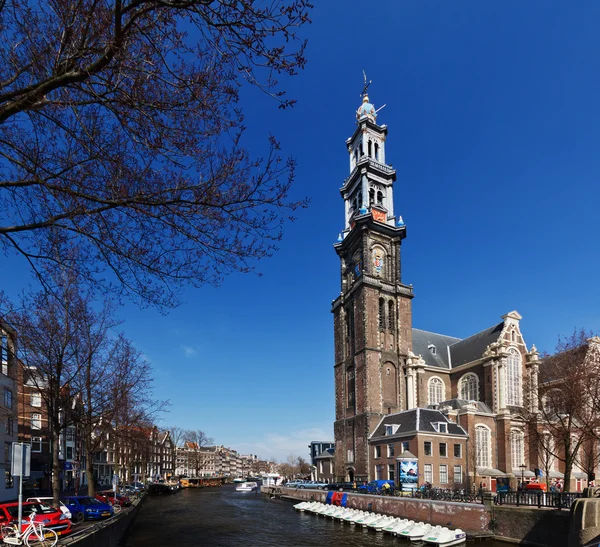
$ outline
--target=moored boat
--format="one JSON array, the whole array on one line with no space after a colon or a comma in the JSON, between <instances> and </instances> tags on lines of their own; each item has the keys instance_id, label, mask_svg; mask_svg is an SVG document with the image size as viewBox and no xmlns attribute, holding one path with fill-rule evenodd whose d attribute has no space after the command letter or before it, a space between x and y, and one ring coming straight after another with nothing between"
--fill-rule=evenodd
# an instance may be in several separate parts
<instances>
[{"instance_id":1,"label":"moored boat","mask_svg":"<svg viewBox=\"0 0 600 547\"><path fill-rule=\"evenodd\" d=\"M423 537L423 541L427 544L432 545L436 545L440 547L449 547L461 544L466 541L466 533L460 529L453 530L443 526L442 528L434 532L433 530L425 536Z\"/></svg>"},{"instance_id":2,"label":"moored boat","mask_svg":"<svg viewBox=\"0 0 600 547\"><path fill-rule=\"evenodd\" d=\"M237 485L235 489L237 491L253 491L257 489L259 485L255 482L244 482Z\"/></svg>"}]
</instances>

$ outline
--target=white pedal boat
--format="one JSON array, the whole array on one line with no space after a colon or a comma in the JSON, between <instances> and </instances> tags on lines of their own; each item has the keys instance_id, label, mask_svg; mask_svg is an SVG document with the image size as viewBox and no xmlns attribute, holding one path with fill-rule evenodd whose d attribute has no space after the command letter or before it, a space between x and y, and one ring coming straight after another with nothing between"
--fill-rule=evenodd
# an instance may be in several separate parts
<instances>
[{"instance_id":1,"label":"white pedal boat","mask_svg":"<svg viewBox=\"0 0 600 547\"><path fill-rule=\"evenodd\" d=\"M422 538L425 543L429 545L435 545L441 547L448 547L460 544L466 542L466 533L460 529L453 530L443 526L441 529L436 532L432 531Z\"/></svg>"}]
</instances>

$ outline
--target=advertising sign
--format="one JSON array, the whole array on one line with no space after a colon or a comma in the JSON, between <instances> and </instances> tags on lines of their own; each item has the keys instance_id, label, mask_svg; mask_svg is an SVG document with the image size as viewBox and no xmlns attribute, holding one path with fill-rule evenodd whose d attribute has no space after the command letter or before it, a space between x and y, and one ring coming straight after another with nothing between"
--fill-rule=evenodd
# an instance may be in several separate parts
<instances>
[{"instance_id":1,"label":"advertising sign","mask_svg":"<svg viewBox=\"0 0 600 547\"><path fill-rule=\"evenodd\" d=\"M404 459L399 461L398 462L398 471L399 481L404 490L413 489L417 488L418 476L418 459Z\"/></svg>"}]
</instances>

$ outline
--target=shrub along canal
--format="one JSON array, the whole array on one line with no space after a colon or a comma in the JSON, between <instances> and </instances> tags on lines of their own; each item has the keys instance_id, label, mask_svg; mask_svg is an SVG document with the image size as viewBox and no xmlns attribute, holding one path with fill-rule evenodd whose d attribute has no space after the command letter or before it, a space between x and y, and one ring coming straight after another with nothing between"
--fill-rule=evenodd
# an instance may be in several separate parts
<instances>
[{"instance_id":1,"label":"shrub along canal","mask_svg":"<svg viewBox=\"0 0 600 547\"><path fill-rule=\"evenodd\" d=\"M290 501L275 499L253 492L235 492L233 485L219 488L187 489L176 495L151 497L147 499L126 536L120 543L120 547L162 547L169 545L180 547L197 546L237 547L242 544L249 545L281 547L335 546L340 545L357 547L417 545L388 535L341 523L311 514L296 512ZM506 543L485 540L465 544L474 547L507 547Z\"/></svg>"}]
</instances>

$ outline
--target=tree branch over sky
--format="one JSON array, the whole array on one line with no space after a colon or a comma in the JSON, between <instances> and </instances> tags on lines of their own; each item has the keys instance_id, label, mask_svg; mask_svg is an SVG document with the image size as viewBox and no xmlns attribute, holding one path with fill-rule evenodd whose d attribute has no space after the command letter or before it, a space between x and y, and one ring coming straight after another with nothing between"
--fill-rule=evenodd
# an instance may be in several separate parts
<instances>
[{"instance_id":1,"label":"tree branch over sky","mask_svg":"<svg viewBox=\"0 0 600 547\"><path fill-rule=\"evenodd\" d=\"M294 209L305 204L288 199L295 162L281 158L277 141L270 136L262 158L253 157L243 145L244 115L236 105L243 80L263 90L283 107L292 105L275 78L295 75L304 65L304 44L296 34L308 20L308 0L212 0L51 0L47 2L8 0L0 4L0 245L7 251L24 255L40 277L47 266L57 263L104 290L111 289L157 305L174 305L177 289L183 284L218 284L228 272L251 270L254 261L271 255L281 234L282 224ZM57 240L62 248L78 247L78 253L56 253Z\"/></svg>"}]
</instances>

